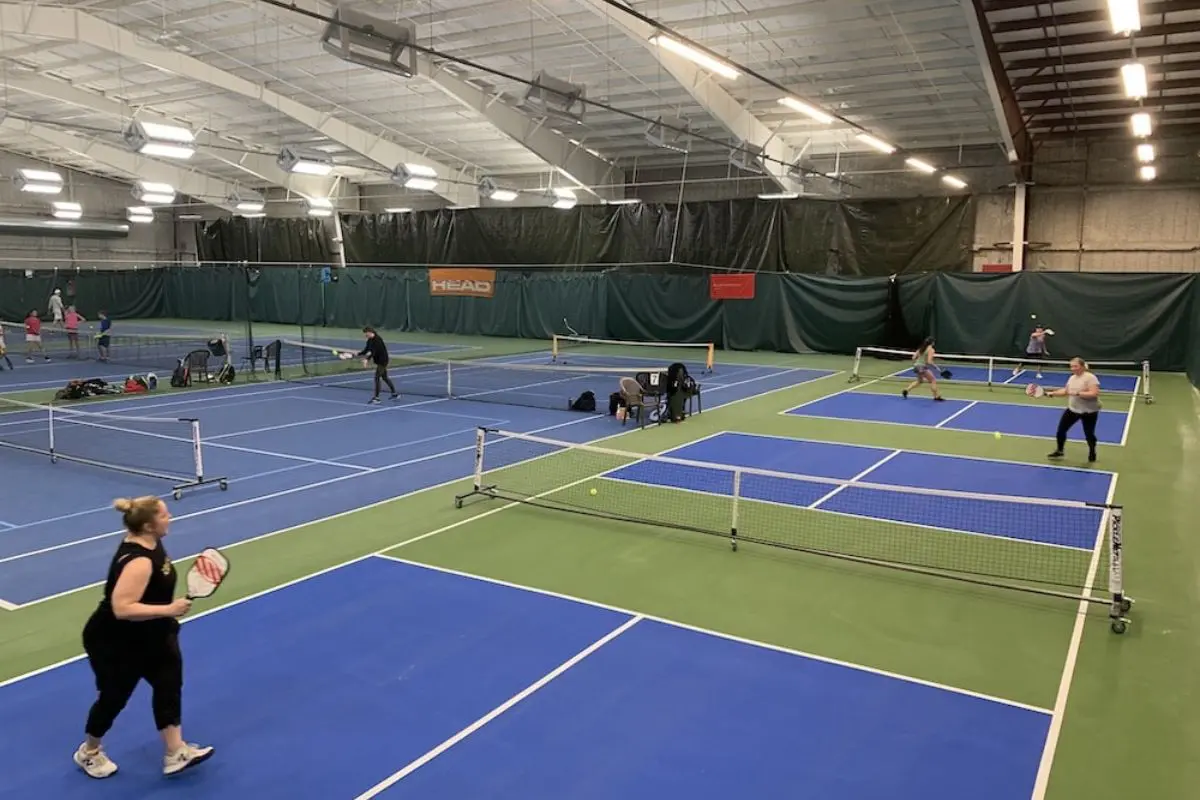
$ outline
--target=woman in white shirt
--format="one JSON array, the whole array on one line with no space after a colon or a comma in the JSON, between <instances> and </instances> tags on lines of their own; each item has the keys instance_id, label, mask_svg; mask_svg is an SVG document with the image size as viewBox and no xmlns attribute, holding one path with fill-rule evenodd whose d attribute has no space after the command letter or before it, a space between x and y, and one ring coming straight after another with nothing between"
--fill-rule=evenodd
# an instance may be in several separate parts
<instances>
[{"instance_id":1,"label":"woman in white shirt","mask_svg":"<svg viewBox=\"0 0 1200 800\"><path fill-rule=\"evenodd\" d=\"M1100 384L1098 378L1088 370L1086 362L1082 358L1076 357L1070 360L1071 375L1067 380L1064 388L1047 392L1047 397L1068 397L1068 404L1061 417L1056 434L1057 446L1055 451L1049 454L1050 458L1063 458L1067 433L1077 421L1081 422L1089 450L1088 462L1096 462L1096 448L1097 442L1095 430L1101 406L1100 396Z\"/></svg>"}]
</instances>

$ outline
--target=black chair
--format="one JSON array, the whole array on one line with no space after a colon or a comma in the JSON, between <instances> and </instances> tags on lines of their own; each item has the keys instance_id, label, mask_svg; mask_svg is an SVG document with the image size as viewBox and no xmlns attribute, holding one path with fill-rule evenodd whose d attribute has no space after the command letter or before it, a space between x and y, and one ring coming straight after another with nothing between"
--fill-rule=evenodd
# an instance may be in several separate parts
<instances>
[{"instance_id":1,"label":"black chair","mask_svg":"<svg viewBox=\"0 0 1200 800\"><path fill-rule=\"evenodd\" d=\"M636 378L625 377L620 379L619 390L626 412L622 420L622 427L631 416L636 419L640 427L644 427L647 416L651 416L653 421L657 421L661 409L654 395L649 395L650 404L641 384Z\"/></svg>"},{"instance_id":2,"label":"black chair","mask_svg":"<svg viewBox=\"0 0 1200 800\"><path fill-rule=\"evenodd\" d=\"M197 349L188 353L184 360L184 364L187 368L188 372L188 386L195 380L205 383L211 383L211 376L209 373L208 365L211 354L208 349Z\"/></svg>"}]
</instances>

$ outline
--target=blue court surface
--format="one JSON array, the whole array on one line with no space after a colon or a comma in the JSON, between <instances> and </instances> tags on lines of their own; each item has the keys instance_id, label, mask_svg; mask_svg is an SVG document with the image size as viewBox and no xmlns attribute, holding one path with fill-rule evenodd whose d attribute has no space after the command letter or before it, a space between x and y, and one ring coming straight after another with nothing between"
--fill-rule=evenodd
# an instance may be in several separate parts
<instances>
[{"instance_id":1,"label":"blue court surface","mask_svg":"<svg viewBox=\"0 0 1200 800\"><path fill-rule=\"evenodd\" d=\"M865 391L848 391L823 397L784 412L797 416L938 428L954 430L1015 435L1053 439L1066 401L1047 401L1047 405L1038 405L952 399L936 402L926 393L915 392L906 399L901 396ZM1127 411L1104 408L1098 419L1096 434L1099 443L1122 445L1130 416ZM1077 423L1068 435L1069 440L1083 441L1082 426Z\"/></svg>"},{"instance_id":2,"label":"blue court surface","mask_svg":"<svg viewBox=\"0 0 1200 800\"><path fill-rule=\"evenodd\" d=\"M1008 385L1021 385L1036 383L1048 387L1062 387L1071 374L1067 368L1057 368L1041 370L1039 379L1037 369L1023 369L1014 375L1011 367L1005 369L999 366L989 373L987 367L971 366L951 361L940 366L951 371L952 376L949 380L956 382ZM1103 390L1111 392L1133 393L1138 391L1141 377L1135 374L1095 372ZM916 378L913 368L905 368L892 373L890 377Z\"/></svg>"},{"instance_id":3,"label":"blue court surface","mask_svg":"<svg viewBox=\"0 0 1200 800\"><path fill-rule=\"evenodd\" d=\"M107 798L510 798L516 800L643 798L887 798L891 800L1012 800L1030 797L1052 715L1047 710L734 639L620 610L379 557L369 557L189 621L180 633L185 659L184 731L188 738L216 746L215 758L196 770L165 780L144 684L105 742L120 771L107 781L91 781L70 763L93 695L89 666L81 659L0 687L0 749L6 763L0 797L74 799Z\"/></svg>"},{"instance_id":4,"label":"blue court surface","mask_svg":"<svg viewBox=\"0 0 1200 800\"><path fill-rule=\"evenodd\" d=\"M86 410L121 415L199 418L204 442L205 474L229 477L228 492L210 486L192 489L172 505L171 553L180 560L208 546L228 546L464 479L473 474L476 430L481 424L584 443L631 430L607 415L558 410L468 400L404 396L404 380L396 374L402 400L369 407L365 391L275 382L148 396L87 405ZM0 609L35 603L97 583L119 535L111 505L113 497L147 494L169 497L172 482L111 471L0 447L0 482L6 497L0 513ZM98 430L99 436L77 439L81 427L75 426L57 442L62 452L125 463L174 459L179 471L191 468L191 445L181 437ZM704 380L705 410L832 375L829 371L729 364ZM0 417L0 434L34 435L45 417L20 413ZM546 362L547 352L507 359ZM603 399L611 389L600 383L592 388Z\"/></svg>"},{"instance_id":5,"label":"blue court surface","mask_svg":"<svg viewBox=\"0 0 1200 800\"><path fill-rule=\"evenodd\" d=\"M818 510L848 516L889 521L978 535L984 535L1089 551L1094 547L1103 516L1101 508L1075 504L1107 502L1115 475L1108 472L987 460L871 447L727 432L680 447L662 455L683 460L756 469L779 475L743 475L739 496L773 504ZM609 479L729 496L733 487L728 471L642 460L606 473ZM1007 500L938 496L881 488L889 486L984 494L995 496L1071 501L1062 505L1031 505L1016 507ZM815 481L804 477L867 482L871 487Z\"/></svg>"}]
</instances>

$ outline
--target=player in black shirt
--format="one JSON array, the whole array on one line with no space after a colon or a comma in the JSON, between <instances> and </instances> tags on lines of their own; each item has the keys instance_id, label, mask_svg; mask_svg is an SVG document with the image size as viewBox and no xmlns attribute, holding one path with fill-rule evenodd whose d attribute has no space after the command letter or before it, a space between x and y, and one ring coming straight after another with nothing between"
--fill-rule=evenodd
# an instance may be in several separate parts
<instances>
[{"instance_id":1,"label":"player in black shirt","mask_svg":"<svg viewBox=\"0 0 1200 800\"><path fill-rule=\"evenodd\" d=\"M374 393L369 403L378 404L381 387L381 381L386 384L391 391L391 399L396 400L399 395L388 374L387 368L389 361L389 356L386 345L382 339L372 327L368 326L363 328L366 339L365 347L357 354L361 356L368 356L375 366L374 381Z\"/></svg>"},{"instance_id":2,"label":"player in black shirt","mask_svg":"<svg viewBox=\"0 0 1200 800\"><path fill-rule=\"evenodd\" d=\"M83 641L99 694L89 713L85 729L87 737L74 754L74 762L93 778L107 778L118 769L103 751L102 740L142 679L152 687L152 707L156 725L166 747L163 763L163 774L171 775L208 759L214 749L184 742L181 731L182 660L178 639L179 619L189 611L191 603L186 598L175 599L176 572L160 540L166 535L171 517L165 503L155 496L115 500L113 506L121 512L126 533L111 561L101 601L84 626Z\"/></svg>"}]
</instances>

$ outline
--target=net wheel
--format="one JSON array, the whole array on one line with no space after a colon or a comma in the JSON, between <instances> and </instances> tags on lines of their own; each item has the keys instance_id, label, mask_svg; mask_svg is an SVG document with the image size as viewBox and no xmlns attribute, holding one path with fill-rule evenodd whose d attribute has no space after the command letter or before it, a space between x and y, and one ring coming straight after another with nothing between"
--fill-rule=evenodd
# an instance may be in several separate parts
<instances>
[{"instance_id":1,"label":"net wheel","mask_svg":"<svg viewBox=\"0 0 1200 800\"><path fill-rule=\"evenodd\" d=\"M228 480L221 480L219 483L220 490L225 491L228 489Z\"/></svg>"},{"instance_id":2,"label":"net wheel","mask_svg":"<svg viewBox=\"0 0 1200 800\"><path fill-rule=\"evenodd\" d=\"M457 509L461 509L463 507L463 503L461 499L456 497L454 502L456 510Z\"/></svg>"},{"instance_id":3,"label":"net wheel","mask_svg":"<svg viewBox=\"0 0 1200 800\"><path fill-rule=\"evenodd\" d=\"M173 491L173 498L178 501L182 499L182 490L177 489Z\"/></svg>"},{"instance_id":4,"label":"net wheel","mask_svg":"<svg viewBox=\"0 0 1200 800\"><path fill-rule=\"evenodd\" d=\"M736 541L732 541L734 542L731 542L731 547L732 551L736 552L738 549L738 545Z\"/></svg>"},{"instance_id":5,"label":"net wheel","mask_svg":"<svg viewBox=\"0 0 1200 800\"><path fill-rule=\"evenodd\" d=\"M1121 605L1121 613L1129 613L1133 605L1133 599L1129 598L1123 598Z\"/></svg>"},{"instance_id":6,"label":"net wheel","mask_svg":"<svg viewBox=\"0 0 1200 800\"><path fill-rule=\"evenodd\" d=\"M1111 627L1112 632L1119 635L1125 633L1127 629L1127 621L1119 619L1117 620L1112 620Z\"/></svg>"}]
</instances>

